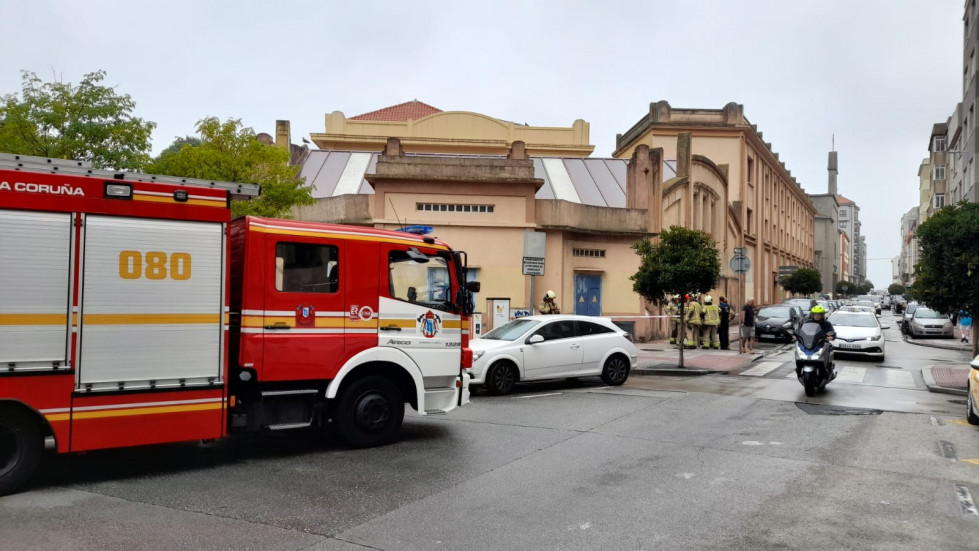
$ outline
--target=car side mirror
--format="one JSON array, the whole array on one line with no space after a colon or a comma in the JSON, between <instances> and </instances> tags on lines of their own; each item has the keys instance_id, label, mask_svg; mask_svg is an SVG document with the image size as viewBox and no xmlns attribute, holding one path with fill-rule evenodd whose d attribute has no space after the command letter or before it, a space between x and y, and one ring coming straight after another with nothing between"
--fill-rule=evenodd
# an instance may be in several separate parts
<instances>
[{"instance_id":1,"label":"car side mirror","mask_svg":"<svg viewBox=\"0 0 979 551\"><path fill-rule=\"evenodd\" d=\"M541 335L537 334L535 334L528 338L526 342L528 344L535 344L539 343L544 342L545 339Z\"/></svg>"}]
</instances>

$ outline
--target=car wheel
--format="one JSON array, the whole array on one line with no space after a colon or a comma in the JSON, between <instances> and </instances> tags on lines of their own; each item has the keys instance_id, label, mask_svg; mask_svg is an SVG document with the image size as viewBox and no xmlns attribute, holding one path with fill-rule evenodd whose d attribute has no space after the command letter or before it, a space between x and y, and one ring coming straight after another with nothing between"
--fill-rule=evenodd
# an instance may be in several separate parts
<instances>
[{"instance_id":1,"label":"car wheel","mask_svg":"<svg viewBox=\"0 0 979 551\"><path fill-rule=\"evenodd\" d=\"M974 402L972 390L970 384L967 388L967 421L972 425L979 425L979 416L975 412L976 406Z\"/></svg>"},{"instance_id":2,"label":"car wheel","mask_svg":"<svg viewBox=\"0 0 979 551\"><path fill-rule=\"evenodd\" d=\"M601 374L601 378L604 383L610 386L619 386L625 383L629 375L631 366L626 358L619 354L615 354L606 360Z\"/></svg>"},{"instance_id":3,"label":"car wheel","mask_svg":"<svg viewBox=\"0 0 979 551\"><path fill-rule=\"evenodd\" d=\"M21 410L16 408L0 407L0 495L5 495L13 492L20 488L31 476L39 463L43 449L43 439L37 422Z\"/></svg>"},{"instance_id":4,"label":"car wheel","mask_svg":"<svg viewBox=\"0 0 979 551\"><path fill-rule=\"evenodd\" d=\"M396 386L388 379L376 376L371 376L354 381L348 388L344 389L333 417L341 436L353 447L362 448L383 445L394 441L397 437L403 422L404 412L404 398Z\"/></svg>"},{"instance_id":5,"label":"car wheel","mask_svg":"<svg viewBox=\"0 0 979 551\"><path fill-rule=\"evenodd\" d=\"M509 362L499 362L492 367L487 376L485 385L490 394L495 395L505 395L512 392L517 380L517 371L515 366Z\"/></svg>"}]
</instances>

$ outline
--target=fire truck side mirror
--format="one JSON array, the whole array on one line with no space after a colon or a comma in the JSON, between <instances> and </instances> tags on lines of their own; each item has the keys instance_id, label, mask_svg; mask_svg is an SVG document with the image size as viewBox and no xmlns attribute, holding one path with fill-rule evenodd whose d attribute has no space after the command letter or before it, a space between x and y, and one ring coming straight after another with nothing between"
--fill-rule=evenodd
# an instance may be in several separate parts
<instances>
[{"instance_id":1,"label":"fire truck side mirror","mask_svg":"<svg viewBox=\"0 0 979 551\"><path fill-rule=\"evenodd\" d=\"M467 281L466 284L466 289L472 293L476 293L480 292L481 285L479 281Z\"/></svg>"}]
</instances>

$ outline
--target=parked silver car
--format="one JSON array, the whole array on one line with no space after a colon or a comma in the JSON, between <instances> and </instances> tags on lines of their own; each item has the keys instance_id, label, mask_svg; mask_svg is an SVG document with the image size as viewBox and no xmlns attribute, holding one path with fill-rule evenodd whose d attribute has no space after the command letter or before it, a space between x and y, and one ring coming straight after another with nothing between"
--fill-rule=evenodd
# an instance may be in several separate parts
<instances>
[{"instance_id":1,"label":"parked silver car","mask_svg":"<svg viewBox=\"0 0 979 551\"><path fill-rule=\"evenodd\" d=\"M954 325L948 315L940 313L927 307L918 307L914 311L909 324L911 337L915 338L928 336L949 338L953 338Z\"/></svg>"}]
</instances>

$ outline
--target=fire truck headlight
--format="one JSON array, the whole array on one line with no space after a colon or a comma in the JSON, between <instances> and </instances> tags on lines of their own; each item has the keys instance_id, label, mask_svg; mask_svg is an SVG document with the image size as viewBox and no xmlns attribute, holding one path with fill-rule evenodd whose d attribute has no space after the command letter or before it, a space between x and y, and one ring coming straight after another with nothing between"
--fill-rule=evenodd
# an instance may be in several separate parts
<instances>
[{"instance_id":1,"label":"fire truck headlight","mask_svg":"<svg viewBox=\"0 0 979 551\"><path fill-rule=\"evenodd\" d=\"M118 198L127 199L132 197L132 189L130 185L124 184L116 184L106 182L104 193L106 198Z\"/></svg>"}]
</instances>

